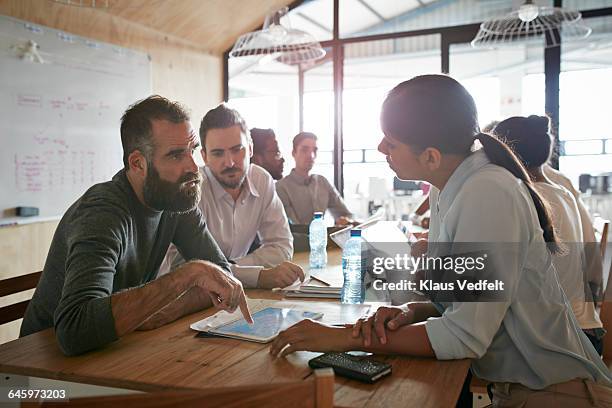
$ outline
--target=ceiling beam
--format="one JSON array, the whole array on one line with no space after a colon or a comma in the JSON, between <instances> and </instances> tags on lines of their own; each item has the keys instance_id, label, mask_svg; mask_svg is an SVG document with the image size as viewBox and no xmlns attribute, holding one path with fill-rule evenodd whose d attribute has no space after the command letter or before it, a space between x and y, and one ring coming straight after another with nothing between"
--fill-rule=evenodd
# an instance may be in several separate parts
<instances>
[{"instance_id":1,"label":"ceiling beam","mask_svg":"<svg viewBox=\"0 0 612 408\"><path fill-rule=\"evenodd\" d=\"M308 16L301 12L296 12L295 14L300 17L319 28L329 33L332 33L332 30L322 24L316 20Z\"/></svg>"},{"instance_id":2,"label":"ceiling beam","mask_svg":"<svg viewBox=\"0 0 612 408\"><path fill-rule=\"evenodd\" d=\"M377 11L365 0L356 0L361 4L365 7L365 8L379 19L382 24L388 20L384 17Z\"/></svg>"}]
</instances>

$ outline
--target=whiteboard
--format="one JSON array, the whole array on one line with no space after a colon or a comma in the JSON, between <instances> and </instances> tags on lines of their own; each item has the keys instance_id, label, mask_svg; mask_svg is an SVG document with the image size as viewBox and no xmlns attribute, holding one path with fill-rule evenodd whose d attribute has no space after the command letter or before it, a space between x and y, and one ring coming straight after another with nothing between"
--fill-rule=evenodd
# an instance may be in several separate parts
<instances>
[{"instance_id":1,"label":"whiteboard","mask_svg":"<svg viewBox=\"0 0 612 408\"><path fill-rule=\"evenodd\" d=\"M109 180L122 166L122 149L120 137L120 118L129 105L151 94L151 63L147 54L73 35L0 15L0 217L13 215L9 211L18 205L39 207L41 216L61 216L75 200L94 184ZM30 39L39 45L38 53L42 59L42 63L20 59L18 47L25 45Z\"/></svg>"}]
</instances>

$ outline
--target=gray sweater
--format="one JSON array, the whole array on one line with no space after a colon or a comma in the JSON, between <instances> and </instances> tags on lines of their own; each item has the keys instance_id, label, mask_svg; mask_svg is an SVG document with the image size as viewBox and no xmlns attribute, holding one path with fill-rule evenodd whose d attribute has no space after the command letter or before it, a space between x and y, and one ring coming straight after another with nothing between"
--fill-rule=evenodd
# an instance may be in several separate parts
<instances>
[{"instance_id":1,"label":"gray sweater","mask_svg":"<svg viewBox=\"0 0 612 408\"><path fill-rule=\"evenodd\" d=\"M136 287L155 279L161 262L171 242L175 244L185 259L206 259L229 271L229 264L207 229L199 208L183 215L154 211L140 204L123 170L115 175L111 181L95 185L73 204L63 216L55 233L39 284L27 309L21 328L20 337L54 326L59 345L66 354L75 355L103 346L117 339L110 298L111 294L127 288Z\"/></svg>"},{"instance_id":2,"label":"gray sweater","mask_svg":"<svg viewBox=\"0 0 612 408\"><path fill-rule=\"evenodd\" d=\"M347 207L339 193L329 182L324 176L315 174L306 177L299 175L293 168L292 172L276 183L276 187L277 193L284 207L290 223L308 225L313 219L314 212L325 212L329 210L333 217L336 219L342 216L351 217L353 216Z\"/></svg>"}]
</instances>

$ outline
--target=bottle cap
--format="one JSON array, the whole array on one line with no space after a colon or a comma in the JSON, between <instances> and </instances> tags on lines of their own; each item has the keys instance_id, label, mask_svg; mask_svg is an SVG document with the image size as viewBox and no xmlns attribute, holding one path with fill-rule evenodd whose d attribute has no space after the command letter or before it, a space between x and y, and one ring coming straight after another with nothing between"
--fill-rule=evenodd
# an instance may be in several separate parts
<instances>
[{"instance_id":1,"label":"bottle cap","mask_svg":"<svg viewBox=\"0 0 612 408\"><path fill-rule=\"evenodd\" d=\"M323 213L321 212L314 212L314 219L323 218Z\"/></svg>"},{"instance_id":2,"label":"bottle cap","mask_svg":"<svg viewBox=\"0 0 612 408\"><path fill-rule=\"evenodd\" d=\"M361 229L351 229L350 234L351 237L361 237Z\"/></svg>"}]
</instances>

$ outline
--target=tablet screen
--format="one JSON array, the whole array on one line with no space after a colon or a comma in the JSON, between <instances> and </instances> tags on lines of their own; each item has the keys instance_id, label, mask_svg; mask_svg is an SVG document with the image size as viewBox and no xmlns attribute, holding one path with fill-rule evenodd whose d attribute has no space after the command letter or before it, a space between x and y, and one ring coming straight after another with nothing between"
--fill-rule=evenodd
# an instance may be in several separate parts
<instances>
[{"instance_id":1,"label":"tablet screen","mask_svg":"<svg viewBox=\"0 0 612 408\"><path fill-rule=\"evenodd\" d=\"M280 331L285 329L300 321L308 318L313 319L319 319L323 314L285 308L266 308L252 315L254 323L250 325L243 319L215 328L211 332L217 334L235 337L253 338L263 340L270 339L277 335Z\"/></svg>"}]
</instances>

